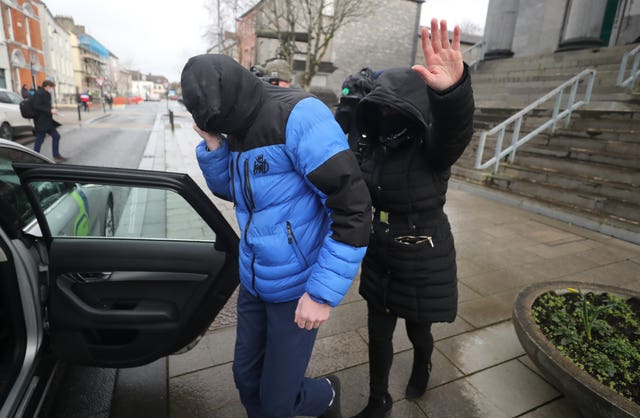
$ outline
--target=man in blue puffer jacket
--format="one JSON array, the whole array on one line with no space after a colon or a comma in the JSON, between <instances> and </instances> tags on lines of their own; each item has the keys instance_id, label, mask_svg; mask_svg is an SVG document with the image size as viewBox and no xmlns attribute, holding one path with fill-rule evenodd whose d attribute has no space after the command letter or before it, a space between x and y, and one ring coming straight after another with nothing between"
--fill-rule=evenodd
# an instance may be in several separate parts
<instances>
[{"instance_id":1,"label":"man in blue puffer jacket","mask_svg":"<svg viewBox=\"0 0 640 418\"><path fill-rule=\"evenodd\" d=\"M241 231L240 260L241 287L239 292L237 337L233 370L235 382L249 417L339 416L339 382L334 375L324 379L312 379L303 377L310 358L318 327L328 319L331 307L337 306L349 288L366 250L371 220L370 198L357 163L340 128L329 109L318 99L299 89L284 89L265 83L227 56L207 54L192 57L183 69L181 82L185 105L194 118L194 128L203 139L196 149L198 162L209 187L217 196L234 202Z\"/></svg>"}]
</instances>

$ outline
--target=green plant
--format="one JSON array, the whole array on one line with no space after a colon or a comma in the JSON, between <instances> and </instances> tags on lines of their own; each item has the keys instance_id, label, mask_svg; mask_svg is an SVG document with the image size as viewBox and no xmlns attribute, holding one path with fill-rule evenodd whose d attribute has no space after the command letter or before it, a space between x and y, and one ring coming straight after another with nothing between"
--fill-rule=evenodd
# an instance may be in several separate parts
<instances>
[{"instance_id":1,"label":"green plant","mask_svg":"<svg viewBox=\"0 0 640 418\"><path fill-rule=\"evenodd\" d=\"M614 304L605 305L596 307L590 303L582 292L573 288L566 288L571 292L580 294L581 300L581 315L588 340L592 340L592 329L596 326L601 329L607 324L602 321L598 321L598 317L600 313L614 306Z\"/></svg>"},{"instance_id":2,"label":"green plant","mask_svg":"<svg viewBox=\"0 0 640 418\"><path fill-rule=\"evenodd\" d=\"M610 294L596 294L575 289L568 289L569 293L548 292L537 298L532 307L533 317L543 333L556 348L580 368L616 392L640 404L640 337L640 300L625 300Z\"/></svg>"}]
</instances>

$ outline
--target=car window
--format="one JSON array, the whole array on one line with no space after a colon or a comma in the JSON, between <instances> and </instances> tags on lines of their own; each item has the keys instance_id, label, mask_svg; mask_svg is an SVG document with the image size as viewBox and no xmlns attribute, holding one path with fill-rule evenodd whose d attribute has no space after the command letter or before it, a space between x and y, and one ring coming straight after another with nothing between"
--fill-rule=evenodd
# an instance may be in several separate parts
<instances>
[{"instance_id":1,"label":"car window","mask_svg":"<svg viewBox=\"0 0 640 418\"><path fill-rule=\"evenodd\" d=\"M14 92L10 91L11 92L6 92L10 101L7 103L19 104L23 99L20 95Z\"/></svg>"},{"instance_id":2,"label":"car window","mask_svg":"<svg viewBox=\"0 0 640 418\"><path fill-rule=\"evenodd\" d=\"M33 182L28 185L33 191L44 214L52 236L77 237L100 237L215 241L215 234L196 211L179 195L173 191L150 188L100 184L85 184L53 181L55 182Z\"/></svg>"},{"instance_id":3,"label":"car window","mask_svg":"<svg viewBox=\"0 0 640 418\"><path fill-rule=\"evenodd\" d=\"M34 218L34 212L25 192L22 188L19 179L12 166L12 162L40 163L45 162L41 158L23 151L9 148L0 148L0 202L3 209L9 212L8 216L18 223L20 230L28 224L32 222Z\"/></svg>"},{"instance_id":4,"label":"car window","mask_svg":"<svg viewBox=\"0 0 640 418\"><path fill-rule=\"evenodd\" d=\"M12 103L12 101L8 93L4 91L0 91L0 103Z\"/></svg>"}]
</instances>

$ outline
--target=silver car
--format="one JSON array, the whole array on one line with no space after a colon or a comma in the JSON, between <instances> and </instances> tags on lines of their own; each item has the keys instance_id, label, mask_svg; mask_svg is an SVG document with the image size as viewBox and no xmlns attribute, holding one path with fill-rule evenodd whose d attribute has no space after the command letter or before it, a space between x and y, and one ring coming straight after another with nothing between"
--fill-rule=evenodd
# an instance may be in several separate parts
<instances>
[{"instance_id":1,"label":"silver car","mask_svg":"<svg viewBox=\"0 0 640 418\"><path fill-rule=\"evenodd\" d=\"M44 397L54 389L51 384L61 363L116 368L144 365L182 349L204 332L238 285L238 237L207 196L187 174L55 164L33 151L13 142L0 140L0 417L34 417L40 415Z\"/></svg>"}]
</instances>

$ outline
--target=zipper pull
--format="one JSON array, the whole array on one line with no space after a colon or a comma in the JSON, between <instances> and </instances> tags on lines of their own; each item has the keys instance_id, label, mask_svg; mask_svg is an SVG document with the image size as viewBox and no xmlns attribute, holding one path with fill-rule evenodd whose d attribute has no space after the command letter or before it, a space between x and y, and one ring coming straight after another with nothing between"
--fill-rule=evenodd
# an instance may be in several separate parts
<instances>
[{"instance_id":1,"label":"zipper pull","mask_svg":"<svg viewBox=\"0 0 640 418\"><path fill-rule=\"evenodd\" d=\"M434 247L434 244L431 236L427 236L427 240L428 240L432 248Z\"/></svg>"},{"instance_id":2,"label":"zipper pull","mask_svg":"<svg viewBox=\"0 0 640 418\"><path fill-rule=\"evenodd\" d=\"M291 244L292 244L293 240L293 232L290 224L287 220L286 224L288 237L288 243Z\"/></svg>"}]
</instances>

